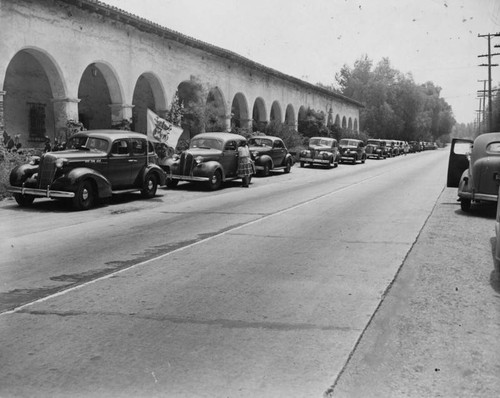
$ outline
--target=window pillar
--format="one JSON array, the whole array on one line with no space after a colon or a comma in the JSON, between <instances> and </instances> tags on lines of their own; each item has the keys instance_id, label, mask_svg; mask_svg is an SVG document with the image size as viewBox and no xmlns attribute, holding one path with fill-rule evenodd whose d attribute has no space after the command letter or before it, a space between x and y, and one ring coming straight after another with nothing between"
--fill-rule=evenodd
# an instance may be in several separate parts
<instances>
[{"instance_id":1,"label":"window pillar","mask_svg":"<svg viewBox=\"0 0 500 398\"><path fill-rule=\"evenodd\" d=\"M3 137L3 134L5 130L5 126L4 109L4 96L6 95L6 91L0 91L0 137Z\"/></svg>"},{"instance_id":2,"label":"window pillar","mask_svg":"<svg viewBox=\"0 0 500 398\"><path fill-rule=\"evenodd\" d=\"M128 121L129 124L131 124L133 119L133 115L132 111L135 105L125 104L114 104L110 104L109 106L111 110L111 122L113 128L118 127L123 125L124 121Z\"/></svg>"}]
</instances>

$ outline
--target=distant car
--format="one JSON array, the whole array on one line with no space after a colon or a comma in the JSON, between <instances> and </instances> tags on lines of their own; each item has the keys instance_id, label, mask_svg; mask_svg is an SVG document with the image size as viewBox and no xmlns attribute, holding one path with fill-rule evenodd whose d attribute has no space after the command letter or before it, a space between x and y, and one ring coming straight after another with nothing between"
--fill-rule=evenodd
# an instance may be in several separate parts
<instances>
[{"instance_id":1,"label":"distant car","mask_svg":"<svg viewBox=\"0 0 500 398\"><path fill-rule=\"evenodd\" d=\"M257 173L263 176L268 176L271 170L283 170L285 174L290 172L294 162L292 156L288 151L284 143L281 138L273 136L256 136L249 138L248 143L249 149L257 171Z\"/></svg>"},{"instance_id":2,"label":"distant car","mask_svg":"<svg viewBox=\"0 0 500 398\"><path fill-rule=\"evenodd\" d=\"M200 182L205 183L209 190L216 190L220 188L225 181L241 179L237 174L238 166L238 147L242 141L246 143L246 139L241 135L223 132L200 133L191 139L189 148L180 154L166 160L162 166L167 175L166 187L176 187L179 181L183 181Z\"/></svg>"},{"instance_id":3,"label":"distant car","mask_svg":"<svg viewBox=\"0 0 500 398\"><path fill-rule=\"evenodd\" d=\"M396 144L396 141L394 140L389 139L385 139L386 145L387 157L394 157L399 155L399 148Z\"/></svg>"},{"instance_id":4,"label":"distant car","mask_svg":"<svg viewBox=\"0 0 500 398\"><path fill-rule=\"evenodd\" d=\"M328 168L332 167L337 167L340 159L337 140L333 138L325 137L312 137L309 141L308 148L300 152L299 160L301 168L307 163L310 165L322 165Z\"/></svg>"},{"instance_id":5,"label":"distant car","mask_svg":"<svg viewBox=\"0 0 500 398\"><path fill-rule=\"evenodd\" d=\"M38 197L69 199L77 210L86 210L92 207L98 199L107 198L115 194L134 191L140 191L145 198L155 197L158 185L165 185L165 174L157 164L157 158L152 143L148 141L144 134L120 130L90 130L74 134L68 142L66 150L46 153L39 157L35 157L30 164L21 165L12 170L8 189L20 206L28 206Z\"/></svg>"},{"instance_id":6,"label":"distant car","mask_svg":"<svg viewBox=\"0 0 500 398\"><path fill-rule=\"evenodd\" d=\"M386 144L384 140L376 139L369 139L366 146L365 150L367 158L386 159L388 155L387 152Z\"/></svg>"},{"instance_id":7,"label":"distant car","mask_svg":"<svg viewBox=\"0 0 500 398\"><path fill-rule=\"evenodd\" d=\"M458 187L458 195L462 210L466 212L470 211L472 202L486 201L493 202L498 201L498 194L500 179L500 132L481 134L474 141L467 139L453 139L451 144L447 180L447 187Z\"/></svg>"},{"instance_id":8,"label":"distant car","mask_svg":"<svg viewBox=\"0 0 500 398\"><path fill-rule=\"evenodd\" d=\"M363 141L356 139L347 138L345 139L341 139L339 143L341 158L340 162L343 163L348 161L355 164L359 161L364 164L366 159L365 145Z\"/></svg>"}]
</instances>

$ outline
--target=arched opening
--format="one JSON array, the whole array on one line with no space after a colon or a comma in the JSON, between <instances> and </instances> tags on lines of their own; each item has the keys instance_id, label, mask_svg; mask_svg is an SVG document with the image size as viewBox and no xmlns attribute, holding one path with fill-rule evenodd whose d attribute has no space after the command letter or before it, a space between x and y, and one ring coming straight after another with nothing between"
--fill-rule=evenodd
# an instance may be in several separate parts
<instances>
[{"instance_id":1,"label":"arched opening","mask_svg":"<svg viewBox=\"0 0 500 398\"><path fill-rule=\"evenodd\" d=\"M52 141L58 137L57 124L57 118L66 116L55 114L54 99L62 99L66 97L66 92L60 71L53 58L41 50L30 48L19 51L12 59L7 66L3 88L6 93L4 97L4 130L15 142L19 147L42 147L46 136Z\"/></svg>"},{"instance_id":2,"label":"arched opening","mask_svg":"<svg viewBox=\"0 0 500 398\"><path fill-rule=\"evenodd\" d=\"M271 108L270 117L270 122L273 123L281 123L283 122L282 115L281 107L277 101L273 101Z\"/></svg>"},{"instance_id":3,"label":"arched opening","mask_svg":"<svg viewBox=\"0 0 500 398\"><path fill-rule=\"evenodd\" d=\"M81 78L78 90L78 97L80 100L78 107L79 119L86 129L105 129L113 127L113 120L112 113L115 112L115 121L117 121L122 113L122 95L120 86L115 73L108 64L100 63L93 63L86 68ZM116 106L115 110L112 105Z\"/></svg>"},{"instance_id":4,"label":"arched opening","mask_svg":"<svg viewBox=\"0 0 500 398\"><path fill-rule=\"evenodd\" d=\"M354 121L354 131L357 132L358 132L358 122L356 118Z\"/></svg>"},{"instance_id":5,"label":"arched opening","mask_svg":"<svg viewBox=\"0 0 500 398\"><path fill-rule=\"evenodd\" d=\"M352 119L353 118L349 117L348 122L348 131L352 132L352 125L353 127Z\"/></svg>"},{"instance_id":6,"label":"arched opening","mask_svg":"<svg viewBox=\"0 0 500 398\"><path fill-rule=\"evenodd\" d=\"M340 121L340 117L337 113L334 124L339 128L341 127Z\"/></svg>"},{"instance_id":7,"label":"arched opening","mask_svg":"<svg viewBox=\"0 0 500 398\"><path fill-rule=\"evenodd\" d=\"M226 131L226 118L225 101L222 92L216 87L209 91L207 98L205 112L205 131L210 132L218 132Z\"/></svg>"},{"instance_id":8,"label":"arched opening","mask_svg":"<svg viewBox=\"0 0 500 398\"><path fill-rule=\"evenodd\" d=\"M328 126L329 128L334 124L333 115L332 109L330 108L328 112L327 124L327 128Z\"/></svg>"},{"instance_id":9,"label":"arched opening","mask_svg":"<svg viewBox=\"0 0 500 398\"><path fill-rule=\"evenodd\" d=\"M303 106L302 105L299 109L298 118L298 131L300 134L304 134L305 132L307 121L307 109Z\"/></svg>"},{"instance_id":10,"label":"arched opening","mask_svg":"<svg viewBox=\"0 0 500 398\"><path fill-rule=\"evenodd\" d=\"M264 100L258 96L254 103L252 116L253 122L253 131L264 131L267 124L266 114L267 114Z\"/></svg>"},{"instance_id":11,"label":"arched opening","mask_svg":"<svg viewBox=\"0 0 500 398\"><path fill-rule=\"evenodd\" d=\"M342 129L344 129L344 131L347 127L347 123L345 115L342 119Z\"/></svg>"},{"instance_id":12,"label":"arched opening","mask_svg":"<svg viewBox=\"0 0 500 398\"><path fill-rule=\"evenodd\" d=\"M204 96L204 90L202 85L199 82L192 80L182 82L178 85L177 94L177 99L179 107L182 111L181 126L184 130L182 138L189 139L200 133L204 132L205 103L206 93Z\"/></svg>"},{"instance_id":13,"label":"arched opening","mask_svg":"<svg viewBox=\"0 0 500 398\"><path fill-rule=\"evenodd\" d=\"M131 129L138 132L147 133L147 110L149 109L161 117L165 116L164 114L167 109L166 100L162 84L158 77L151 73L144 73L137 80L134 90L132 102L133 107L132 112L132 120Z\"/></svg>"},{"instance_id":14,"label":"arched opening","mask_svg":"<svg viewBox=\"0 0 500 398\"><path fill-rule=\"evenodd\" d=\"M249 120L250 122L249 116L248 105L246 97L241 93L237 93L234 97L232 102L231 109L231 130L235 129L244 128L249 128Z\"/></svg>"},{"instance_id":15,"label":"arched opening","mask_svg":"<svg viewBox=\"0 0 500 398\"><path fill-rule=\"evenodd\" d=\"M285 124L289 127L294 127L296 126L296 122L295 111L292 105L290 104L289 104L286 109L285 116Z\"/></svg>"}]
</instances>

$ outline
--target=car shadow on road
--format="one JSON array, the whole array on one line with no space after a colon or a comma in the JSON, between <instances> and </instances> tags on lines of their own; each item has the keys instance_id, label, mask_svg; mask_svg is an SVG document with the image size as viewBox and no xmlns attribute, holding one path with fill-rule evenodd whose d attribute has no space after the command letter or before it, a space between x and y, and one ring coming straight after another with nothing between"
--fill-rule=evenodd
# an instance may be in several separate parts
<instances>
[{"instance_id":1,"label":"car shadow on road","mask_svg":"<svg viewBox=\"0 0 500 398\"><path fill-rule=\"evenodd\" d=\"M490 240L491 250L492 257L493 269L490 275L490 284L492 288L493 288L495 292L500 294L500 263L495 259L496 237L492 237Z\"/></svg>"},{"instance_id":2,"label":"car shadow on road","mask_svg":"<svg viewBox=\"0 0 500 398\"><path fill-rule=\"evenodd\" d=\"M468 217L479 217L489 219L496 219L496 206L497 206L496 202L482 202L478 203L472 203L470 212L464 212L459 208L454 211L458 215ZM459 202L457 202L457 206L459 206Z\"/></svg>"}]
</instances>

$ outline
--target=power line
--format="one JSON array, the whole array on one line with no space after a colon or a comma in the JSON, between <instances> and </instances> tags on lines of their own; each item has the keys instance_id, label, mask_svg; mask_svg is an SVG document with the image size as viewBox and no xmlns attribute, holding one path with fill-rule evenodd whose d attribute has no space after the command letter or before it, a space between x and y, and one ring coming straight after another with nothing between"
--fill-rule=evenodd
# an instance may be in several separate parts
<instances>
[{"instance_id":1,"label":"power line","mask_svg":"<svg viewBox=\"0 0 500 398\"><path fill-rule=\"evenodd\" d=\"M499 37L500 33L495 33L491 34L486 34L482 35L478 34L478 37L486 37L488 40L488 54L479 55L478 57L487 57L489 61L485 64L478 65L481 66L487 66L488 68L488 110L488 132L491 132L492 126L492 98L491 75L491 68L500 65L498 64L492 64L491 59L493 56L500 55L500 53L491 53L491 37ZM495 47L500 47L499 45L495 45Z\"/></svg>"}]
</instances>

